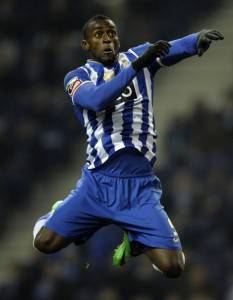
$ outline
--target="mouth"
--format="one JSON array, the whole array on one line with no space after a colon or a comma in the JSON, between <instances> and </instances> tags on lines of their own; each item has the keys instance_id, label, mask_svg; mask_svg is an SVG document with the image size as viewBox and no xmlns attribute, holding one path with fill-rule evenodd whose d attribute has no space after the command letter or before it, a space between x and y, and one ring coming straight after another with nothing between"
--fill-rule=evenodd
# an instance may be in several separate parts
<instances>
[{"instance_id":1,"label":"mouth","mask_svg":"<svg viewBox=\"0 0 233 300\"><path fill-rule=\"evenodd\" d=\"M114 53L112 48L106 48L106 50L105 48L103 52L107 54L113 54Z\"/></svg>"}]
</instances>

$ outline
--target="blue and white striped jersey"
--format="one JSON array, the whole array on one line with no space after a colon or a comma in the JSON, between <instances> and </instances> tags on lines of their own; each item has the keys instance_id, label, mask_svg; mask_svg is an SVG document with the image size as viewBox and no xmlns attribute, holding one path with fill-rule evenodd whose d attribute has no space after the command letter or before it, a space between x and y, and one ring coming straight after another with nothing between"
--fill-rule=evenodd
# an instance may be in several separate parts
<instances>
[{"instance_id":1,"label":"blue and white striped jersey","mask_svg":"<svg viewBox=\"0 0 233 300\"><path fill-rule=\"evenodd\" d=\"M192 34L181 39L170 42L172 45L168 54L161 58L157 58L153 64L137 73L131 66L131 62L138 58L152 44L146 43L130 49L126 52L119 53L117 61L112 67L107 67L96 61L88 60L86 64L68 73L65 77L64 81L65 89L71 98L75 113L83 126L86 130L87 137L87 164L89 169L96 168L105 162L117 151L123 148L130 147L138 149L148 160L153 165L156 159L156 138L157 136L153 112L153 79L156 72L161 66L168 66L197 53L197 34Z\"/></svg>"}]
</instances>

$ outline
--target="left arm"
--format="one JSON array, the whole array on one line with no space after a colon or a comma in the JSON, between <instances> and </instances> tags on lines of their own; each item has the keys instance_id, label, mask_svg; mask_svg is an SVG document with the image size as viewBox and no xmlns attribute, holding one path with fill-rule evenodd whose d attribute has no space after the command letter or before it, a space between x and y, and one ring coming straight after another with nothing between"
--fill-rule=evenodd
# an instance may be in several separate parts
<instances>
[{"instance_id":1,"label":"left arm","mask_svg":"<svg viewBox=\"0 0 233 300\"><path fill-rule=\"evenodd\" d=\"M157 59L157 63L161 65L162 66L169 66L175 64L180 61L186 58L194 55L197 54L197 45L198 37L200 33L194 33L179 39L169 42L171 45L170 49L168 54L161 57Z\"/></svg>"},{"instance_id":2,"label":"left arm","mask_svg":"<svg viewBox=\"0 0 233 300\"><path fill-rule=\"evenodd\" d=\"M203 30L197 33L191 34L179 39L169 42L171 46L168 54L158 57L151 67L154 72L161 66L170 66L188 57L198 54L198 56L202 56L204 52L208 49L212 41L222 40L224 38L222 34L216 30Z\"/></svg>"}]
</instances>

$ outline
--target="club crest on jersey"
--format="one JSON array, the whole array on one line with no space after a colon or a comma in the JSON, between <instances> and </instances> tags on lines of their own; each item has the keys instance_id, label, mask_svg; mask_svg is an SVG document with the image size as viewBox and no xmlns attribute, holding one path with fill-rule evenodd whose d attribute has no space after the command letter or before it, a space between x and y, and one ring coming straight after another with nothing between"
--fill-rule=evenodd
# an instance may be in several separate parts
<instances>
[{"instance_id":1,"label":"club crest on jersey","mask_svg":"<svg viewBox=\"0 0 233 300\"><path fill-rule=\"evenodd\" d=\"M129 66L129 61L125 59L122 59L122 65L125 69L126 68Z\"/></svg>"},{"instance_id":2,"label":"club crest on jersey","mask_svg":"<svg viewBox=\"0 0 233 300\"><path fill-rule=\"evenodd\" d=\"M82 81L79 79L77 78L79 77L75 77L71 79L68 83L66 89L69 95L72 97L77 90L80 85L81 85Z\"/></svg>"},{"instance_id":3,"label":"club crest on jersey","mask_svg":"<svg viewBox=\"0 0 233 300\"><path fill-rule=\"evenodd\" d=\"M109 81L110 80L115 76L115 72L112 70L110 71L109 71L105 73L103 78L105 81Z\"/></svg>"},{"instance_id":4,"label":"club crest on jersey","mask_svg":"<svg viewBox=\"0 0 233 300\"><path fill-rule=\"evenodd\" d=\"M122 69L123 68L127 68L130 64L130 62L129 61L123 53L122 52L119 56L119 61Z\"/></svg>"}]
</instances>

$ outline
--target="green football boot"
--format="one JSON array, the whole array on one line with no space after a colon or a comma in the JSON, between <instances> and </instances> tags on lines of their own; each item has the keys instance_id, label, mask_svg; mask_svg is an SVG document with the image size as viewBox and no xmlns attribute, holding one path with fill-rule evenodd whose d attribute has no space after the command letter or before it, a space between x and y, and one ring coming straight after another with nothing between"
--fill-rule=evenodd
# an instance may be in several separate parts
<instances>
[{"instance_id":1,"label":"green football boot","mask_svg":"<svg viewBox=\"0 0 233 300\"><path fill-rule=\"evenodd\" d=\"M129 260L132 255L131 254L130 242L128 237L128 233L126 232L124 232L123 240L121 244L114 250L113 259L113 266L117 267L122 266Z\"/></svg>"}]
</instances>

